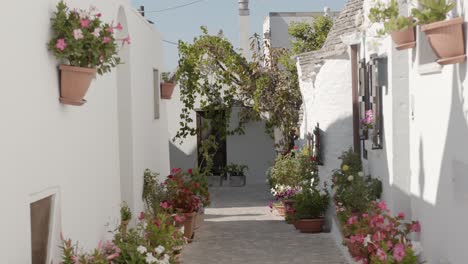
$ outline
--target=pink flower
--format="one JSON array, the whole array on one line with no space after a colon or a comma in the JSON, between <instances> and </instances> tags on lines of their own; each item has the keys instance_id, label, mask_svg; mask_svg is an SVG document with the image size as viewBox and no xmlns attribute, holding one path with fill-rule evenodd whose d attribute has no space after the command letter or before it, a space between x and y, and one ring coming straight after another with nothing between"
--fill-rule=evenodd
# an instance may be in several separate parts
<instances>
[{"instance_id":1,"label":"pink flower","mask_svg":"<svg viewBox=\"0 0 468 264\"><path fill-rule=\"evenodd\" d=\"M114 32L114 28L112 27L110 27L106 29L106 31L113 34Z\"/></svg>"},{"instance_id":2,"label":"pink flower","mask_svg":"<svg viewBox=\"0 0 468 264\"><path fill-rule=\"evenodd\" d=\"M400 243L396 245L393 250L393 256L394 258L397 262L401 262L405 256L405 246L402 244Z\"/></svg>"},{"instance_id":3,"label":"pink flower","mask_svg":"<svg viewBox=\"0 0 468 264\"><path fill-rule=\"evenodd\" d=\"M131 43L131 41L130 36L128 36L122 39L122 45L126 44L130 45Z\"/></svg>"},{"instance_id":4,"label":"pink flower","mask_svg":"<svg viewBox=\"0 0 468 264\"><path fill-rule=\"evenodd\" d=\"M139 216L138 217L138 218L141 222L145 217L145 213L144 212L140 212Z\"/></svg>"},{"instance_id":5,"label":"pink flower","mask_svg":"<svg viewBox=\"0 0 468 264\"><path fill-rule=\"evenodd\" d=\"M183 216L176 215L175 214L174 219L177 223L183 223L185 221L185 217Z\"/></svg>"},{"instance_id":6,"label":"pink flower","mask_svg":"<svg viewBox=\"0 0 468 264\"><path fill-rule=\"evenodd\" d=\"M58 50L63 51L67 46L67 45L64 39L62 37L61 39L57 39L56 45L55 46Z\"/></svg>"},{"instance_id":7,"label":"pink flower","mask_svg":"<svg viewBox=\"0 0 468 264\"><path fill-rule=\"evenodd\" d=\"M92 34L93 35L96 37L99 37L101 30L100 28L95 28Z\"/></svg>"},{"instance_id":8,"label":"pink flower","mask_svg":"<svg viewBox=\"0 0 468 264\"><path fill-rule=\"evenodd\" d=\"M83 37L84 37L81 29L75 29L73 32L73 33L75 40L83 39Z\"/></svg>"},{"instance_id":9,"label":"pink flower","mask_svg":"<svg viewBox=\"0 0 468 264\"><path fill-rule=\"evenodd\" d=\"M412 223L410 227L410 231L413 232L420 232L421 230L421 226L419 222L420 221L416 221Z\"/></svg>"},{"instance_id":10,"label":"pink flower","mask_svg":"<svg viewBox=\"0 0 468 264\"><path fill-rule=\"evenodd\" d=\"M81 19L80 22L81 27L84 28L89 28L90 24L90 20L88 19Z\"/></svg>"},{"instance_id":11,"label":"pink flower","mask_svg":"<svg viewBox=\"0 0 468 264\"><path fill-rule=\"evenodd\" d=\"M380 249L377 249L376 255L380 261L384 261L383 262L387 260L387 256L386 252L379 248Z\"/></svg>"},{"instance_id":12,"label":"pink flower","mask_svg":"<svg viewBox=\"0 0 468 264\"><path fill-rule=\"evenodd\" d=\"M398 216L396 216L400 219L404 219L405 218L405 214L402 212L398 213Z\"/></svg>"},{"instance_id":13,"label":"pink flower","mask_svg":"<svg viewBox=\"0 0 468 264\"><path fill-rule=\"evenodd\" d=\"M294 150L298 150L300 148L298 146L294 146Z\"/></svg>"},{"instance_id":14,"label":"pink flower","mask_svg":"<svg viewBox=\"0 0 468 264\"><path fill-rule=\"evenodd\" d=\"M168 203L165 201L160 203L160 207L163 209L168 209L170 207Z\"/></svg>"},{"instance_id":15,"label":"pink flower","mask_svg":"<svg viewBox=\"0 0 468 264\"><path fill-rule=\"evenodd\" d=\"M365 239L366 238L362 235L353 235L355 236L350 236L350 239L352 243L354 243L363 244Z\"/></svg>"},{"instance_id":16,"label":"pink flower","mask_svg":"<svg viewBox=\"0 0 468 264\"><path fill-rule=\"evenodd\" d=\"M103 16L102 15L101 13L98 13L94 16L99 17Z\"/></svg>"},{"instance_id":17,"label":"pink flower","mask_svg":"<svg viewBox=\"0 0 468 264\"><path fill-rule=\"evenodd\" d=\"M103 36L103 43L110 43L112 41L110 37L105 36L104 38Z\"/></svg>"},{"instance_id":18,"label":"pink flower","mask_svg":"<svg viewBox=\"0 0 468 264\"><path fill-rule=\"evenodd\" d=\"M123 27L121 23L119 22L115 28L120 31L123 30Z\"/></svg>"},{"instance_id":19,"label":"pink flower","mask_svg":"<svg viewBox=\"0 0 468 264\"><path fill-rule=\"evenodd\" d=\"M172 168L171 171L172 174L175 174L182 170L181 168Z\"/></svg>"},{"instance_id":20,"label":"pink flower","mask_svg":"<svg viewBox=\"0 0 468 264\"><path fill-rule=\"evenodd\" d=\"M387 203L386 205L385 201L382 201L377 204L378 208L384 211L387 210Z\"/></svg>"},{"instance_id":21,"label":"pink flower","mask_svg":"<svg viewBox=\"0 0 468 264\"><path fill-rule=\"evenodd\" d=\"M354 216L350 217L347 221L347 225L353 225L358 219L358 217L357 216Z\"/></svg>"}]
</instances>

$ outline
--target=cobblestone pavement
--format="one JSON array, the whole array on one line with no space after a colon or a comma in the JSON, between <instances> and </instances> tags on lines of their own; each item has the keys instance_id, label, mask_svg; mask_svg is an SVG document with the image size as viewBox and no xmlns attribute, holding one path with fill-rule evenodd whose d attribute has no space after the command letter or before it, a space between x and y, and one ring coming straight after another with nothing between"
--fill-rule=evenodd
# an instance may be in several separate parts
<instances>
[{"instance_id":1,"label":"cobblestone pavement","mask_svg":"<svg viewBox=\"0 0 468 264\"><path fill-rule=\"evenodd\" d=\"M196 232L194 242L186 246L183 251L182 264L284 264L347 264L329 233L316 234L302 234L295 230L293 226L285 223L282 218L273 215L267 206L269 197L266 185L248 185L244 187L216 187L211 189L212 205L206 209L205 221L202 227Z\"/></svg>"}]
</instances>

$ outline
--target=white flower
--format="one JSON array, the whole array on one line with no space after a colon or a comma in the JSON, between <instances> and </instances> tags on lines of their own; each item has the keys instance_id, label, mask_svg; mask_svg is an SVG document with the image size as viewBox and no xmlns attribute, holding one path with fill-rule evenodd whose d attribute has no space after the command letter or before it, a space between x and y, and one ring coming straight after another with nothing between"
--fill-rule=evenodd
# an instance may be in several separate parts
<instances>
[{"instance_id":1,"label":"white flower","mask_svg":"<svg viewBox=\"0 0 468 264\"><path fill-rule=\"evenodd\" d=\"M361 170L359 173L358 171L358 176L363 177L364 177L364 174Z\"/></svg>"},{"instance_id":2,"label":"white flower","mask_svg":"<svg viewBox=\"0 0 468 264\"><path fill-rule=\"evenodd\" d=\"M369 242L370 244L371 242L371 238L369 234L365 237L364 242L364 246L367 246Z\"/></svg>"},{"instance_id":3,"label":"white flower","mask_svg":"<svg viewBox=\"0 0 468 264\"><path fill-rule=\"evenodd\" d=\"M145 259L146 263L151 264L156 263L158 261L157 258L156 258L151 254L153 253L147 253L146 257Z\"/></svg>"},{"instance_id":4,"label":"white flower","mask_svg":"<svg viewBox=\"0 0 468 264\"><path fill-rule=\"evenodd\" d=\"M353 181L354 178L353 175L349 175L347 179L349 181Z\"/></svg>"},{"instance_id":5,"label":"white flower","mask_svg":"<svg viewBox=\"0 0 468 264\"><path fill-rule=\"evenodd\" d=\"M323 196L327 195L326 194L325 190L323 189L320 190L320 195Z\"/></svg>"},{"instance_id":6,"label":"white flower","mask_svg":"<svg viewBox=\"0 0 468 264\"><path fill-rule=\"evenodd\" d=\"M146 229L148 224L146 223L148 222L143 222L143 228Z\"/></svg>"},{"instance_id":7,"label":"white flower","mask_svg":"<svg viewBox=\"0 0 468 264\"><path fill-rule=\"evenodd\" d=\"M101 28L97 27L99 28L95 28L92 34L93 35L96 37L99 37L100 36Z\"/></svg>"},{"instance_id":8,"label":"white flower","mask_svg":"<svg viewBox=\"0 0 468 264\"><path fill-rule=\"evenodd\" d=\"M137 251L141 254L143 254L147 252L147 251L146 247L142 246L138 246L137 249Z\"/></svg>"},{"instance_id":9,"label":"white flower","mask_svg":"<svg viewBox=\"0 0 468 264\"><path fill-rule=\"evenodd\" d=\"M314 181L316 179L312 178L311 177L310 186L313 187Z\"/></svg>"},{"instance_id":10,"label":"white flower","mask_svg":"<svg viewBox=\"0 0 468 264\"><path fill-rule=\"evenodd\" d=\"M83 39L83 37L84 37L82 32L81 29L75 29L73 32L73 33L75 40Z\"/></svg>"},{"instance_id":11,"label":"white flower","mask_svg":"<svg viewBox=\"0 0 468 264\"><path fill-rule=\"evenodd\" d=\"M165 248L161 245L160 245L154 249L155 251L158 255L162 254L165 250Z\"/></svg>"}]
</instances>

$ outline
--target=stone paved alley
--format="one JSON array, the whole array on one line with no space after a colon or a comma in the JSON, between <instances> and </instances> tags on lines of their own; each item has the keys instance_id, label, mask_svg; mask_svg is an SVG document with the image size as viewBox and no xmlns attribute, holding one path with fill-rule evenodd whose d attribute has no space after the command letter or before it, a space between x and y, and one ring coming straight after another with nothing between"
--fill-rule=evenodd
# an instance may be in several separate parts
<instances>
[{"instance_id":1,"label":"stone paved alley","mask_svg":"<svg viewBox=\"0 0 468 264\"><path fill-rule=\"evenodd\" d=\"M336 264L347 263L329 233L313 234L302 234L295 230L293 226L285 223L282 218L272 214L267 206L269 197L267 187L263 185L248 185L244 187L216 187L211 189L212 205L206 209L205 222L197 232L195 240L184 249L182 258L183 264L245 264L290 264L294 263L301 264Z\"/></svg>"}]
</instances>

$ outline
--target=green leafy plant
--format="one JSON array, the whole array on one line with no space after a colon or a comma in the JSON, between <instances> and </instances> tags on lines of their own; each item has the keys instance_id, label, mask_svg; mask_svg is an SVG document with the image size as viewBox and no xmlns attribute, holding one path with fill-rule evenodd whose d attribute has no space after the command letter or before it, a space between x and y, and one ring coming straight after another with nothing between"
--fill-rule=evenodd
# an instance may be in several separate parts
<instances>
[{"instance_id":1,"label":"green leafy plant","mask_svg":"<svg viewBox=\"0 0 468 264\"><path fill-rule=\"evenodd\" d=\"M229 173L232 176L245 176L245 172L248 170L248 166L247 165L243 165L231 163L225 167L224 170L225 173Z\"/></svg>"},{"instance_id":2,"label":"green leafy plant","mask_svg":"<svg viewBox=\"0 0 468 264\"><path fill-rule=\"evenodd\" d=\"M445 20L449 12L455 7L455 3L449 0L418 0L418 4L423 8L421 9L413 8L411 12L413 17L415 17L420 25L423 25Z\"/></svg>"},{"instance_id":3,"label":"green leafy plant","mask_svg":"<svg viewBox=\"0 0 468 264\"><path fill-rule=\"evenodd\" d=\"M384 35L395 31L399 31L408 28L416 26L413 18L399 15L399 6L397 0L391 0L387 5L381 2L377 2L370 10L369 15L369 20L374 23L382 23L384 27L378 31L378 35Z\"/></svg>"},{"instance_id":4,"label":"green leafy plant","mask_svg":"<svg viewBox=\"0 0 468 264\"><path fill-rule=\"evenodd\" d=\"M365 176L362 170L362 165L360 155L350 150L344 152L340 158L342 160L341 167L333 172L332 179L332 187L334 194L334 199L337 206L338 216L342 221L350 215L348 214L359 212L365 212L372 201L374 201L380 197L382 190L382 186L381 181L370 176Z\"/></svg>"},{"instance_id":5,"label":"green leafy plant","mask_svg":"<svg viewBox=\"0 0 468 264\"><path fill-rule=\"evenodd\" d=\"M333 20L328 16L317 16L312 23L304 22L293 22L289 27L288 32L293 38L291 41L292 53L297 54L320 49L323 45L327 37L329 32L333 25Z\"/></svg>"},{"instance_id":6,"label":"green leafy plant","mask_svg":"<svg viewBox=\"0 0 468 264\"><path fill-rule=\"evenodd\" d=\"M121 204L120 213L121 217L121 221L130 221L132 217L132 215L131 211L126 202L124 202Z\"/></svg>"},{"instance_id":7,"label":"green leafy plant","mask_svg":"<svg viewBox=\"0 0 468 264\"><path fill-rule=\"evenodd\" d=\"M298 219L311 219L323 217L329 205L329 201L330 195L325 185L320 191L318 187L310 188L303 188L301 192L295 194L294 199L294 207L295 211L293 216Z\"/></svg>"},{"instance_id":8,"label":"green leafy plant","mask_svg":"<svg viewBox=\"0 0 468 264\"><path fill-rule=\"evenodd\" d=\"M184 104L180 116L180 128L174 139L182 140L188 136L195 136L200 128L194 127L194 121L191 115L196 108L202 110L210 121L214 131L218 132L217 136L222 137L235 134L243 134L247 122L260 120L262 116L266 116L266 131L272 134L273 128L278 128L282 131L285 139L292 127L296 127L299 119L299 111L302 101L295 63L286 49L277 49L268 47L257 34L252 37L251 47L252 53L252 61L249 61L238 52L234 47L222 34L210 35L205 27L202 27L202 35L194 39L193 43L179 41L179 66L175 77L180 85L181 100ZM230 127L233 107L240 107L238 114L239 123ZM269 50L268 54L264 51Z\"/></svg>"},{"instance_id":9,"label":"green leafy plant","mask_svg":"<svg viewBox=\"0 0 468 264\"><path fill-rule=\"evenodd\" d=\"M146 211L150 214L154 216L161 212L160 204L168 199L167 197L167 193L163 185L164 184L159 183L158 178L159 174L152 171L148 169L146 169L143 176L143 184L142 199L144 203Z\"/></svg>"},{"instance_id":10,"label":"green leafy plant","mask_svg":"<svg viewBox=\"0 0 468 264\"><path fill-rule=\"evenodd\" d=\"M60 1L57 5L57 9L54 14L51 20L53 33L52 37L48 44L49 50L63 63L67 63L73 66L92 68L96 68L99 74L110 72L111 68L115 67L120 63L120 59L117 55L118 51L118 45L116 41L122 41L122 45L126 44L130 44L130 36L119 40L114 37L114 31L122 30L122 26L119 22L116 26L100 21L101 13L97 13L96 9L93 7L87 10L70 10L64 2Z\"/></svg>"}]
</instances>

